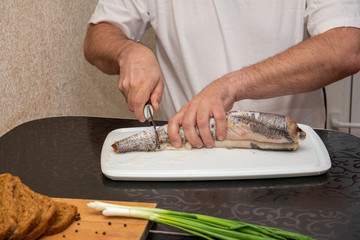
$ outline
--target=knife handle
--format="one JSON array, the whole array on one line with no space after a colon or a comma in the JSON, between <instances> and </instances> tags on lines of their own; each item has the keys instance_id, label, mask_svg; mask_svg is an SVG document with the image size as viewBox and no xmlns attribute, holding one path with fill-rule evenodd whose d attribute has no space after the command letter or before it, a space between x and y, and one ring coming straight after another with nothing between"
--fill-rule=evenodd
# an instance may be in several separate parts
<instances>
[{"instance_id":1,"label":"knife handle","mask_svg":"<svg viewBox=\"0 0 360 240\"><path fill-rule=\"evenodd\" d=\"M144 107L144 115L147 120L153 116L154 111L150 100L148 100Z\"/></svg>"}]
</instances>

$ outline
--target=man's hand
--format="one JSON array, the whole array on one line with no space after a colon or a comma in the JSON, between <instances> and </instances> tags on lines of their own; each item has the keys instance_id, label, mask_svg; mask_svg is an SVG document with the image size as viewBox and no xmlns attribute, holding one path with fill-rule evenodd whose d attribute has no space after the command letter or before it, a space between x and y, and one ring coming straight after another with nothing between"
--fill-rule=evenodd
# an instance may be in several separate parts
<instances>
[{"instance_id":1,"label":"man's hand","mask_svg":"<svg viewBox=\"0 0 360 240\"><path fill-rule=\"evenodd\" d=\"M122 52L119 63L120 68L119 83L119 88L127 101L129 110L134 112L136 117L142 122L146 120L143 114L143 109L146 102L150 99L155 111L158 110L164 86L163 78L161 73L160 68L154 55L150 49L138 43L132 43Z\"/></svg>"},{"instance_id":2,"label":"man's hand","mask_svg":"<svg viewBox=\"0 0 360 240\"><path fill-rule=\"evenodd\" d=\"M110 74L119 74L119 88L125 97L128 104L129 110L134 112L136 117L141 121L145 121L143 110L145 103L150 99L155 110L158 110L164 86L162 74L156 58L150 49L143 45L128 39L126 35L118 28L109 23L103 22L98 24L90 24L88 30L84 43L84 54L87 60L105 73Z\"/></svg>"},{"instance_id":3,"label":"man's hand","mask_svg":"<svg viewBox=\"0 0 360 240\"><path fill-rule=\"evenodd\" d=\"M234 99L233 94L229 85L230 74L213 82L205 88L189 102L181 108L179 112L172 117L168 122L168 134L170 140L175 147L181 147L181 140L179 134L179 127L182 126L186 137L190 144L197 148L201 148L204 144L208 149L214 146L214 140L210 132L210 118L214 117L216 124L216 135L217 139L222 140L225 138L227 129L226 118L226 111L229 111L232 107L234 103ZM199 131L200 137L198 135L196 129L196 125Z\"/></svg>"}]
</instances>

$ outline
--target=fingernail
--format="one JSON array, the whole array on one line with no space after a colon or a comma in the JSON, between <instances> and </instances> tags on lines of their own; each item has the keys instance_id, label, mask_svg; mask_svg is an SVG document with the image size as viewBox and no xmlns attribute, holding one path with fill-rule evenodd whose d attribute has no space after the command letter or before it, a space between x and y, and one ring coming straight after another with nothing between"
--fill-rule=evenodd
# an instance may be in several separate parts
<instances>
[{"instance_id":1,"label":"fingernail","mask_svg":"<svg viewBox=\"0 0 360 240\"><path fill-rule=\"evenodd\" d=\"M198 148L202 148L202 144L196 144L195 147Z\"/></svg>"},{"instance_id":2,"label":"fingernail","mask_svg":"<svg viewBox=\"0 0 360 240\"><path fill-rule=\"evenodd\" d=\"M224 138L223 135L219 135L218 139L221 140L225 139Z\"/></svg>"},{"instance_id":3,"label":"fingernail","mask_svg":"<svg viewBox=\"0 0 360 240\"><path fill-rule=\"evenodd\" d=\"M176 141L172 142L173 146L178 147L176 148L180 147L180 142Z\"/></svg>"},{"instance_id":4,"label":"fingernail","mask_svg":"<svg viewBox=\"0 0 360 240\"><path fill-rule=\"evenodd\" d=\"M211 144L207 144L206 147L208 148L212 148L213 145Z\"/></svg>"}]
</instances>

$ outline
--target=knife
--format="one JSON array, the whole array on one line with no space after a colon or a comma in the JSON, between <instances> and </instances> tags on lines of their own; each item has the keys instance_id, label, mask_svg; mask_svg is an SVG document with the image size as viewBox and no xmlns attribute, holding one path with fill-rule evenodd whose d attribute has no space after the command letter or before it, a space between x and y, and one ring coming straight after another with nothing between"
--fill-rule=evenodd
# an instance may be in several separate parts
<instances>
[{"instance_id":1,"label":"knife","mask_svg":"<svg viewBox=\"0 0 360 240\"><path fill-rule=\"evenodd\" d=\"M151 126L153 126L156 136L156 147L159 148L160 148L159 142L159 138L158 134L156 130L156 126L155 122L153 118L153 115L154 111L150 100L148 100L144 107L144 114L145 118L149 121Z\"/></svg>"}]
</instances>

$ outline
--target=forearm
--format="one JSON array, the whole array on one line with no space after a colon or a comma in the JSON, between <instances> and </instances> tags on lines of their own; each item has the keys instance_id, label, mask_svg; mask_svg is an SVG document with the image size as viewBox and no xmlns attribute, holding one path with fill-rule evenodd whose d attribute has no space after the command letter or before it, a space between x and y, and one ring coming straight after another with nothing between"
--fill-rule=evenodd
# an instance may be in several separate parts
<instances>
[{"instance_id":1,"label":"forearm","mask_svg":"<svg viewBox=\"0 0 360 240\"><path fill-rule=\"evenodd\" d=\"M261 62L232 73L226 76L228 82L235 100L268 98L291 94L303 93L318 89L359 71L360 67L360 30L355 28L337 28L311 38L275 56Z\"/></svg>"},{"instance_id":2,"label":"forearm","mask_svg":"<svg viewBox=\"0 0 360 240\"><path fill-rule=\"evenodd\" d=\"M108 23L101 23L97 24L90 24L87 33L84 43L84 53L85 57L89 62L97 67L104 72L108 74L119 74L120 66L119 68L119 63L121 56L127 47L133 44L138 44L131 40L119 29L115 27Z\"/></svg>"}]
</instances>

